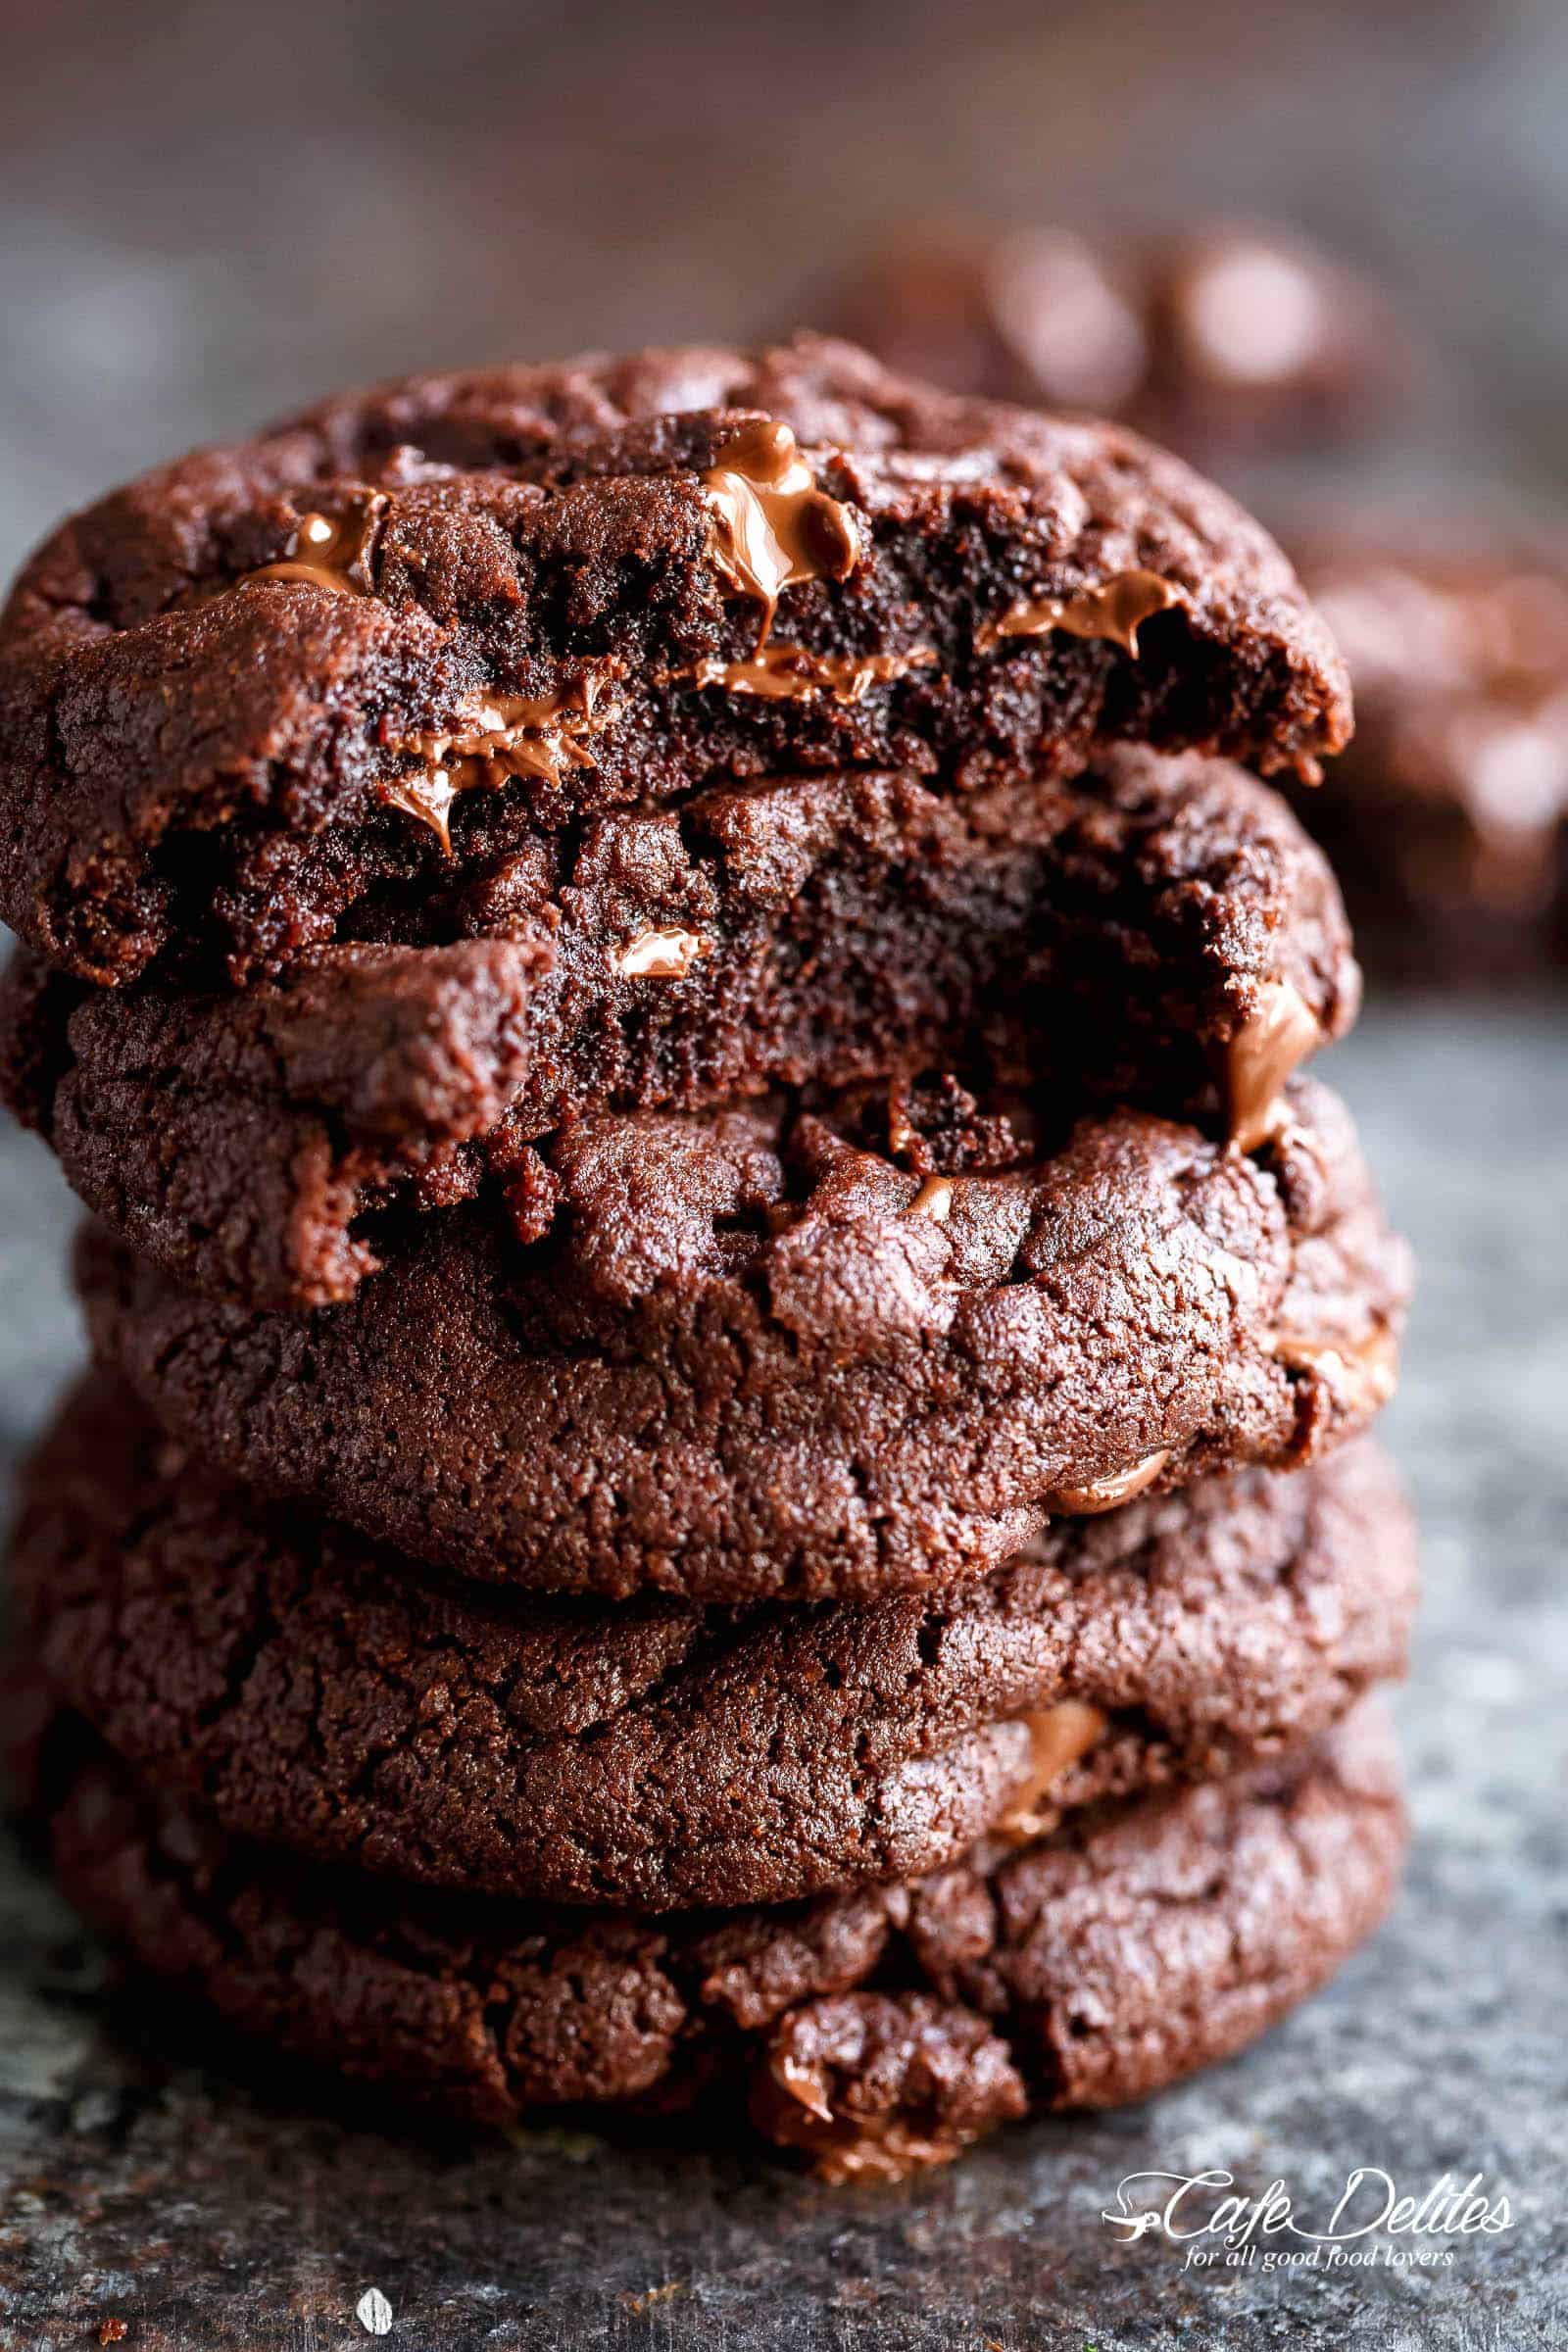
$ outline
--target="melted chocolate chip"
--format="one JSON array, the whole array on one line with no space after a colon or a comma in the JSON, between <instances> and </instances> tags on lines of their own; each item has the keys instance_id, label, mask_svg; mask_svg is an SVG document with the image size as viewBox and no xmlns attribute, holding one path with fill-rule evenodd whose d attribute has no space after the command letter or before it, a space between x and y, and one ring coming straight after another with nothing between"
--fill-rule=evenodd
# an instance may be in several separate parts
<instances>
[{"instance_id":1,"label":"melted chocolate chip","mask_svg":"<svg viewBox=\"0 0 1568 2352\"><path fill-rule=\"evenodd\" d=\"M1138 653L1138 633L1143 623L1162 611L1187 606L1186 593L1156 573L1136 568L1113 576L1066 599L1048 597L1020 600L993 624L981 627L976 642L983 651L1005 639L1041 637L1059 630L1077 637L1114 642L1135 659Z\"/></svg>"},{"instance_id":2,"label":"melted chocolate chip","mask_svg":"<svg viewBox=\"0 0 1568 2352\"><path fill-rule=\"evenodd\" d=\"M1101 1708L1081 1700L1068 1699L1021 1718L1029 1731L1031 1751L1028 1777L1014 1796L1010 1809L997 1827L1003 1834L1027 1839L1044 1834L1051 1825L1049 1811L1042 1811L1042 1803L1060 1777L1105 1736L1109 1720Z\"/></svg>"},{"instance_id":3,"label":"melted chocolate chip","mask_svg":"<svg viewBox=\"0 0 1568 2352\"><path fill-rule=\"evenodd\" d=\"M1081 1485L1058 1488L1049 1497L1049 1508L1057 1515L1092 1515L1109 1511L1131 1500L1152 1485L1170 1458L1170 1448L1158 1448L1125 1471Z\"/></svg>"},{"instance_id":4,"label":"melted chocolate chip","mask_svg":"<svg viewBox=\"0 0 1568 2352\"><path fill-rule=\"evenodd\" d=\"M253 570L237 585L241 588L264 581L297 581L339 594L364 596L375 593L368 563L380 517L388 502L383 494L367 492L354 501L347 513L336 519L316 512L305 513L289 541L285 558Z\"/></svg>"},{"instance_id":5,"label":"melted chocolate chip","mask_svg":"<svg viewBox=\"0 0 1568 2352\"><path fill-rule=\"evenodd\" d=\"M428 763L420 774L385 780L380 789L382 799L428 824L451 854L450 810L459 794L475 789L495 789L514 776L527 775L558 785L567 770L594 766L593 739L617 717L618 706L603 698L607 679L604 671L590 671L568 688L549 696L495 695L487 698L468 713L469 723L453 730L431 731L395 741L388 749L415 756Z\"/></svg>"},{"instance_id":6,"label":"melted chocolate chip","mask_svg":"<svg viewBox=\"0 0 1568 2352\"><path fill-rule=\"evenodd\" d=\"M1398 1353L1396 1335L1380 1324L1356 1340L1334 1339L1318 1341L1290 1333L1277 1334L1272 1348L1277 1359L1289 1368L1321 1379L1342 1398L1345 1408L1368 1418L1391 1400L1397 1383Z\"/></svg>"},{"instance_id":7,"label":"melted chocolate chip","mask_svg":"<svg viewBox=\"0 0 1568 2352\"><path fill-rule=\"evenodd\" d=\"M858 704L873 684L892 682L937 660L932 648L915 648L904 653L854 657L814 656L796 646L769 643L760 646L755 655L743 661L704 660L692 671L698 687L722 686L726 691L778 701L812 702L827 698L847 707Z\"/></svg>"},{"instance_id":8,"label":"melted chocolate chip","mask_svg":"<svg viewBox=\"0 0 1568 2352\"><path fill-rule=\"evenodd\" d=\"M708 949L708 943L702 934L671 926L647 929L628 940L612 956L612 969L624 979L685 977Z\"/></svg>"},{"instance_id":9,"label":"melted chocolate chip","mask_svg":"<svg viewBox=\"0 0 1568 2352\"><path fill-rule=\"evenodd\" d=\"M1242 1152L1253 1151L1270 1137L1279 1122L1281 1091L1291 1074L1325 1042L1321 1025L1292 982L1279 980L1264 988L1257 1008L1223 1050L1220 1076L1231 1143Z\"/></svg>"},{"instance_id":10,"label":"melted chocolate chip","mask_svg":"<svg viewBox=\"0 0 1568 2352\"><path fill-rule=\"evenodd\" d=\"M703 478L713 516L713 552L720 568L735 588L760 603L759 650L767 642L780 593L789 586L823 578L842 580L855 568L862 554L858 527L850 509L818 489L787 423L760 417L743 427L720 451Z\"/></svg>"}]
</instances>

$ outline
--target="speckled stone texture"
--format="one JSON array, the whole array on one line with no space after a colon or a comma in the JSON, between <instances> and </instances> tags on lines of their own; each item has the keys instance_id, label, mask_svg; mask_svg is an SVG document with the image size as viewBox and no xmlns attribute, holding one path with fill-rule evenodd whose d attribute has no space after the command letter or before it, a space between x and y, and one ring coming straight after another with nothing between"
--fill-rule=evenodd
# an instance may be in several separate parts
<instances>
[{"instance_id":1,"label":"speckled stone texture","mask_svg":"<svg viewBox=\"0 0 1568 2352\"><path fill-rule=\"evenodd\" d=\"M1560 1796L1568 1626L1561 1562L1568 1297L1559 1226L1568 1111L1559 1078L1568 1025L1561 1010L1404 1008L1375 1010L1330 1063L1424 1267L1403 1390L1387 1427L1423 1510L1429 1598L1402 1713L1417 1829L1411 1880L1394 1922L1330 1989L1247 2057L1138 2110L1012 2130L943 2174L885 2190L828 2190L774 2167L682 2153L667 2132L634 2144L560 2130L478 2143L409 2135L365 2107L329 2121L273 2065L251 2069L100 1994L101 1961L47 1889L19 1862L0 1891L0 2159L12 2186L0 2242L0 2346L94 2345L112 2320L153 2352L352 2352L391 2311L388 2342L446 2352L490 2346L718 2345L740 2352L885 2345L963 2352L1171 2352L1187 2347L1545 2352L1568 2331L1560 2117L1568 2086L1560 2010L1565 1838ZM1307 2216L1331 2204L1355 2165L1385 2165L1409 2194L1481 2170L1516 2217L1500 2235L1454 2241L1448 2265L1306 2272L1195 2271L1157 2234L1124 2246L1099 2218L1128 2172L1227 2168L1250 2195L1280 2178ZM10 1450L37 1428L75 1347L58 1262L69 1208L41 1148L8 1137L0 1160L0 1430Z\"/></svg>"}]
</instances>

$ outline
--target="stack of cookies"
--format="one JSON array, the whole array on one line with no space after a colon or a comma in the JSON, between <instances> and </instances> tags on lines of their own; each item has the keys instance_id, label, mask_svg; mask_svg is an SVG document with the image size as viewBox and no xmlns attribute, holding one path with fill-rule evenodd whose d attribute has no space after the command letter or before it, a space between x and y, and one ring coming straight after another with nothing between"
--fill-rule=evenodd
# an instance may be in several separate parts
<instances>
[{"instance_id":1,"label":"stack of cookies","mask_svg":"<svg viewBox=\"0 0 1568 2352\"><path fill-rule=\"evenodd\" d=\"M1390 1393L1408 1278L1342 1106L1298 1066L1354 1016L1358 980L1333 877L1259 770L1308 774L1349 728L1340 661L1278 550L1228 499L1126 431L927 392L843 346L806 338L758 356L705 349L402 382L145 478L64 527L23 573L0 647L0 908L26 942L6 982L4 1085L93 1212L76 1264L96 1363L30 1466L14 1552L29 1795L63 1886L133 1961L280 2048L490 2123L587 2101L742 2119L837 2179L930 2164L1025 2110L1129 2100L1243 2044L1327 1978L1389 1902L1402 1837L1395 1762L1371 1688L1400 1671L1414 1589L1410 1532L1390 1473L1358 1436Z\"/></svg>"}]
</instances>

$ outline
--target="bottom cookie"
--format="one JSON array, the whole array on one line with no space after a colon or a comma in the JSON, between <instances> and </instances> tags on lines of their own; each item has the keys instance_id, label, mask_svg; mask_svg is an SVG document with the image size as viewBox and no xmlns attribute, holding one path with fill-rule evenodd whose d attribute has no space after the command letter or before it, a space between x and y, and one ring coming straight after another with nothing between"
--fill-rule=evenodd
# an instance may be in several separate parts
<instances>
[{"instance_id":1,"label":"bottom cookie","mask_svg":"<svg viewBox=\"0 0 1568 2352\"><path fill-rule=\"evenodd\" d=\"M482 2124L507 2125L533 2108L605 2102L667 2108L711 2092L726 2135L744 2111L763 2137L801 2152L825 2179L893 2178L951 2157L993 2127L1031 2112L1136 2100L1244 2046L1322 1984L1386 1912L1405 1835L1392 1734L1379 1707L1364 1705L1305 1753L1197 1788L1082 1809L1022 1849L994 1841L935 1877L789 1906L651 1920L397 1888L351 1872L299 1864L232 1839L140 1790L83 1730L55 1726L38 1766L42 1806L63 1890L134 1963L291 2054Z\"/></svg>"}]
</instances>

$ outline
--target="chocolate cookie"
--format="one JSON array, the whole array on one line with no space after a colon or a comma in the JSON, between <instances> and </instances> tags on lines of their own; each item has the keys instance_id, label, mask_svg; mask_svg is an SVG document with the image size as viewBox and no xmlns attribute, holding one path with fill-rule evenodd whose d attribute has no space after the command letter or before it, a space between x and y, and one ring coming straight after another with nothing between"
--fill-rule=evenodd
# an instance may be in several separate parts
<instances>
[{"instance_id":1,"label":"chocolate cookie","mask_svg":"<svg viewBox=\"0 0 1568 2352\"><path fill-rule=\"evenodd\" d=\"M1011 1854L992 1846L935 1878L786 1907L647 1920L397 1888L345 1869L319 1870L223 1839L195 1818L138 1791L102 1751L52 1759L46 1797L57 1874L69 1897L144 1970L289 2053L488 2125L560 2104L621 2102L666 2107L709 2090L728 2136L742 2101L764 2136L802 2152L828 2178L893 2177L951 2157L990 2128L1032 2109L1102 2107L1137 2098L1245 2045L1329 1978L1387 1910L1404 1832L1392 1740L1382 1715L1361 1710L1312 1751L1213 1784L1074 1813L1047 1838Z\"/></svg>"},{"instance_id":2,"label":"chocolate cookie","mask_svg":"<svg viewBox=\"0 0 1568 2352\"><path fill-rule=\"evenodd\" d=\"M1275 794L1225 762L1125 751L1099 774L944 798L910 775L835 775L709 793L670 810L609 813L564 827L491 881L387 915L388 940L306 952L279 982L202 996L144 982L108 995L22 956L0 987L0 1085L15 1110L49 1136L76 1192L113 1228L177 1277L259 1305L315 1305L346 1298L377 1261L375 1216L391 1202L443 1207L515 1169L519 1149L575 1114L648 1106L690 1108L784 1084L837 1084L976 1057L1073 1101L1125 1100L1179 1113L1212 1109L1245 1135L1294 1060L1350 1025L1360 990L1338 892L1325 861Z\"/></svg>"},{"instance_id":3,"label":"chocolate cookie","mask_svg":"<svg viewBox=\"0 0 1568 2352\"><path fill-rule=\"evenodd\" d=\"M326 1521L203 1478L178 1447L157 1436L120 1389L98 1380L77 1393L28 1467L12 1556L12 1593L24 1643L56 1692L163 1791L182 1790L230 1831L405 1878L489 1892L658 1908L779 1900L927 1872L956 1858L983 1832L1179 1777L1209 1777L1320 1732L1368 1685L1399 1674L1416 1587L1411 1526L1391 1472L1367 1446L1288 1478L1254 1471L1098 1518L1054 1520L1020 1561L945 1596L731 1611L655 1599L614 1608L454 1586Z\"/></svg>"},{"instance_id":4,"label":"chocolate cookie","mask_svg":"<svg viewBox=\"0 0 1568 2352\"><path fill-rule=\"evenodd\" d=\"M1406 1251L1386 1228L1346 1114L1324 1088L1294 1080L1250 1155L1175 1123L1125 1109L1084 1119L1054 1148L1030 1132L1037 1105L977 1102L952 1086L840 1100L829 1111L781 1102L699 1117L653 1114L577 1121L533 1152L514 1187L524 1242L488 1200L423 1222L344 1306L306 1317L250 1312L180 1288L100 1233L87 1235L77 1269L94 1344L172 1433L265 1491L304 1496L404 1550L466 1574L622 1595L650 1587L708 1600L868 1594L946 1583L1008 1558L1050 1515L1090 1511L1250 1462L1295 1466L1364 1424L1390 1395L1408 1278Z\"/></svg>"},{"instance_id":5,"label":"chocolate cookie","mask_svg":"<svg viewBox=\"0 0 1568 2352\"><path fill-rule=\"evenodd\" d=\"M823 296L822 317L895 367L967 394L1117 416L1184 450L1274 452L1348 439L1374 423L1413 375L1410 349L1384 300L1356 273L1299 238L1269 226L1214 220L1163 235L1088 237L1064 228L918 228L840 280Z\"/></svg>"},{"instance_id":6,"label":"chocolate cookie","mask_svg":"<svg viewBox=\"0 0 1568 2352\"><path fill-rule=\"evenodd\" d=\"M146 477L66 524L24 570L0 625L0 913L51 960L95 983L122 983L162 958L256 978L378 918L382 904L487 878L517 847L520 810L538 834L618 805L663 803L733 778L865 765L927 772L944 791L1080 768L1116 742L1207 750L1307 774L1349 731L1339 659L1272 541L1221 493L1125 432L940 394L890 375L854 348L806 337L769 353L684 350L413 380L330 402L253 443L190 458Z\"/></svg>"},{"instance_id":7,"label":"chocolate cookie","mask_svg":"<svg viewBox=\"0 0 1568 2352\"><path fill-rule=\"evenodd\" d=\"M1300 813L1332 852L1376 962L1417 978L1456 981L1524 975L1548 968L1568 956L1568 558L1562 549L1513 547L1489 539L1371 544L1348 533L1304 550L1303 561L1353 674L1359 724L1354 749L1331 767L1321 791L1300 796Z\"/></svg>"}]
</instances>

